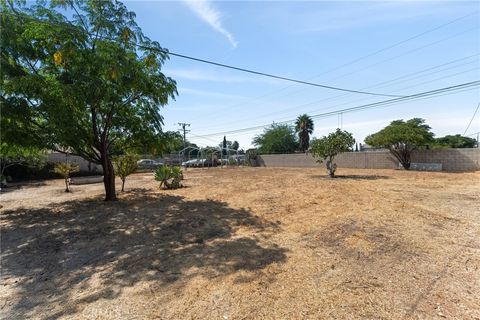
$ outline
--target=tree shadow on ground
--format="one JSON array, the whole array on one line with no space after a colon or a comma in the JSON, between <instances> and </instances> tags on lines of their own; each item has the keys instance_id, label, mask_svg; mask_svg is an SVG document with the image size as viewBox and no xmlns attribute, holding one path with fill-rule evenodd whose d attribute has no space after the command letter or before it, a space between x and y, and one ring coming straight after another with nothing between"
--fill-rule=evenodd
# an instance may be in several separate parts
<instances>
[{"instance_id":1,"label":"tree shadow on ground","mask_svg":"<svg viewBox=\"0 0 480 320\"><path fill-rule=\"evenodd\" d=\"M4 286L8 286L16 292L16 297L11 297L3 307L9 318L39 318L36 312L41 310L45 318L57 318L81 311L78 305L93 302L99 299L114 299L127 287L142 281L150 281L160 288L174 283L181 284L197 276L212 278L234 273L240 270L257 271L272 263L286 261L285 249L269 241L269 236L280 229L278 224L265 221L244 209L229 208L226 203L210 200L186 200L181 196L165 195L138 189L124 194L122 200L115 202L105 202L98 199L68 202L42 209L19 209L3 213L1 238L2 248L2 266ZM263 235L263 239L235 235L239 228ZM95 279L96 285L91 289L90 279Z\"/></svg>"},{"instance_id":2,"label":"tree shadow on ground","mask_svg":"<svg viewBox=\"0 0 480 320\"><path fill-rule=\"evenodd\" d=\"M26 189L37 188L41 186L45 186L47 182L43 181L36 181L34 182L12 182L8 183L7 187L1 188L0 193L1 191L1 194L10 192L15 191L21 189Z\"/></svg>"},{"instance_id":3,"label":"tree shadow on ground","mask_svg":"<svg viewBox=\"0 0 480 320\"><path fill-rule=\"evenodd\" d=\"M390 177L389 176L375 175L335 175L333 179L327 175L313 175L312 178L323 179L332 180L336 179L347 180L373 180L390 179Z\"/></svg>"}]
</instances>

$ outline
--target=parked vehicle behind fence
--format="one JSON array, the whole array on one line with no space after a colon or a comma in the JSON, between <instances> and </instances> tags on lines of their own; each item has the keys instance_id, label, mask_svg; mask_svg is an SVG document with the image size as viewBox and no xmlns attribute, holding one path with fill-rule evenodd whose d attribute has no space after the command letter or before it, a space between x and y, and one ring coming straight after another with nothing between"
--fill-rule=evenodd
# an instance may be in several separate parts
<instances>
[{"instance_id":1,"label":"parked vehicle behind fence","mask_svg":"<svg viewBox=\"0 0 480 320\"><path fill-rule=\"evenodd\" d=\"M137 164L140 169L145 169L154 170L159 167L163 165L163 163L159 161L157 161L150 159L142 159L138 161L137 160Z\"/></svg>"}]
</instances>

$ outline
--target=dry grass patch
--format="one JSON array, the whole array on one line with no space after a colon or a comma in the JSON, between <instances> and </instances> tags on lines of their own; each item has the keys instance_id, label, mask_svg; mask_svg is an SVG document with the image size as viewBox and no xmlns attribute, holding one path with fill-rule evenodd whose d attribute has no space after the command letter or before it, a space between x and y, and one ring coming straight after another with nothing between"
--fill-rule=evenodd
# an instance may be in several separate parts
<instances>
[{"instance_id":1,"label":"dry grass patch","mask_svg":"<svg viewBox=\"0 0 480 320\"><path fill-rule=\"evenodd\" d=\"M150 173L132 175L127 181L126 192L114 203L102 202L102 185L73 185L71 194L65 194L60 180L14 189L1 195L2 290L0 294L2 318L76 319L97 318L222 319L413 318L480 318L480 184L480 173L451 174L384 170L339 170L339 179L324 178L322 169L243 168L233 169L187 169L184 190L161 191Z\"/></svg>"}]
</instances>

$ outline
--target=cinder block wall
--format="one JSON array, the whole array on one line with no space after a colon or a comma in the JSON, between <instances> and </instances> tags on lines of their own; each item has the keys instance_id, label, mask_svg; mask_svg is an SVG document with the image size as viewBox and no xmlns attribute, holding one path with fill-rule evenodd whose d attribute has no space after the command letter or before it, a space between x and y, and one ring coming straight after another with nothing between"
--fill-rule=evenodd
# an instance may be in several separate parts
<instances>
[{"instance_id":1,"label":"cinder block wall","mask_svg":"<svg viewBox=\"0 0 480 320\"><path fill-rule=\"evenodd\" d=\"M73 163L79 165L80 169L80 172L98 173L102 173L102 169L101 165L96 165L98 164L91 163L84 159L78 156L68 155L68 156L62 153L55 153L57 152L48 154L48 161L55 163L63 162L67 162Z\"/></svg>"},{"instance_id":2,"label":"cinder block wall","mask_svg":"<svg viewBox=\"0 0 480 320\"><path fill-rule=\"evenodd\" d=\"M442 149L440 150L429 150L415 151L412 155L412 162L421 163L442 163L443 171L473 171L480 170L480 149ZM391 155L389 151L370 151L366 152L349 152L340 154L334 159L338 167L349 168L376 169L395 169L399 167L398 161ZM278 154L274 155L259 155L258 160L259 166L280 167L312 167L325 166L325 163L319 164L315 160L310 154Z\"/></svg>"}]
</instances>

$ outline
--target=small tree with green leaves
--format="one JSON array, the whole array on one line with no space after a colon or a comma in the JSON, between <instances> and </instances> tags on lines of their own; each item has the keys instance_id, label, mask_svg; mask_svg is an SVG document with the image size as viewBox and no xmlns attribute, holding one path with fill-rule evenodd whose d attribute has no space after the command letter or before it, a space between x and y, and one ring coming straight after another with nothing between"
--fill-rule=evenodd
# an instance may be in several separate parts
<instances>
[{"instance_id":1,"label":"small tree with green leaves","mask_svg":"<svg viewBox=\"0 0 480 320\"><path fill-rule=\"evenodd\" d=\"M138 167L137 162L139 158L137 155L129 154L119 156L113 158L114 170L115 174L120 178L122 182L122 186L121 190L123 193L124 189L125 181L128 176L136 171Z\"/></svg>"},{"instance_id":2,"label":"small tree with green leaves","mask_svg":"<svg viewBox=\"0 0 480 320\"><path fill-rule=\"evenodd\" d=\"M55 164L54 168L54 172L61 175L64 179L66 188L64 192L70 192L70 187L69 189L70 181L70 176L71 174L79 171L79 165L65 162L63 162Z\"/></svg>"},{"instance_id":3,"label":"small tree with green leaves","mask_svg":"<svg viewBox=\"0 0 480 320\"><path fill-rule=\"evenodd\" d=\"M351 133L337 129L336 131L320 139L316 139L312 142L311 147L311 152L315 158L318 158L317 162L321 163L325 160L327 160L326 164L329 176L333 178L335 174L336 169L336 165L333 161L335 156L339 153L344 152L351 150L351 146L356 143Z\"/></svg>"},{"instance_id":4,"label":"small tree with green leaves","mask_svg":"<svg viewBox=\"0 0 480 320\"><path fill-rule=\"evenodd\" d=\"M425 120L420 118L414 118L406 121L402 120L392 121L388 126L378 132L368 136L365 138L365 142L373 147L388 148L392 154L402 165L407 170L410 168L412 151L419 147L433 142L433 138L434 134L430 131L432 129L425 122Z\"/></svg>"}]
</instances>

